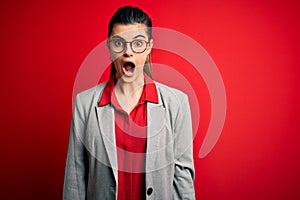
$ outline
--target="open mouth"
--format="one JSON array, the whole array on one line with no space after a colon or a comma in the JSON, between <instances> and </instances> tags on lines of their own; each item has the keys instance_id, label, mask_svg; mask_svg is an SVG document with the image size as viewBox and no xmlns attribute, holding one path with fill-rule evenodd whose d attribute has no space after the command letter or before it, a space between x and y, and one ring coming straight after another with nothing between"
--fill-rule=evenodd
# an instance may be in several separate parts
<instances>
[{"instance_id":1,"label":"open mouth","mask_svg":"<svg viewBox=\"0 0 300 200\"><path fill-rule=\"evenodd\" d=\"M135 64L131 62L125 62L123 65L123 71L126 76L132 76L135 68Z\"/></svg>"}]
</instances>

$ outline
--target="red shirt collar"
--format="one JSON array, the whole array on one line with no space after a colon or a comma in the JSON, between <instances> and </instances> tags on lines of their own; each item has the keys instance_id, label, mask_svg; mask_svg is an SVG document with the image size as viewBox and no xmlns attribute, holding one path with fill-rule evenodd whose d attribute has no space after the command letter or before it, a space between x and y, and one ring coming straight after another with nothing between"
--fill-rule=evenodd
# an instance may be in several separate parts
<instances>
[{"instance_id":1,"label":"red shirt collar","mask_svg":"<svg viewBox=\"0 0 300 200\"><path fill-rule=\"evenodd\" d=\"M140 99L138 103L139 104L141 104L145 102L146 101L158 104L158 96L155 83L153 81L148 75L144 73L144 88ZM116 81L115 77L112 77L107 83L104 88L103 91L102 95L99 102L98 101L98 106L103 106L108 104L112 102L112 97L114 89L114 86Z\"/></svg>"}]
</instances>

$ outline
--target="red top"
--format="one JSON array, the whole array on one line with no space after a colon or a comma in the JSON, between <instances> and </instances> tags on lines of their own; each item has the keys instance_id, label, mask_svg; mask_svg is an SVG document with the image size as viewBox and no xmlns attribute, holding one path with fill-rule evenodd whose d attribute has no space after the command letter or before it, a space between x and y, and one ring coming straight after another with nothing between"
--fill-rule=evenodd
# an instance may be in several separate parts
<instances>
[{"instance_id":1,"label":"red top","mask_svg":"<svg viewBox=\"0 0 300 200\"><path fill-rule=\"evenodd\" d=\"M146 102L158 103L158 97L156 87L153 81L144 73L145 81L144 88L140 98L137 104L129 115L121 108L113 91L114 91L115 78L110 79L104 88L102 96L98 105L101 106L111 103L115 111L115 130L117 150L118 164L118 200L141 200L146 198L145 172L145 156L147 140L147 106Z\"/></svg>"}]
</instances>

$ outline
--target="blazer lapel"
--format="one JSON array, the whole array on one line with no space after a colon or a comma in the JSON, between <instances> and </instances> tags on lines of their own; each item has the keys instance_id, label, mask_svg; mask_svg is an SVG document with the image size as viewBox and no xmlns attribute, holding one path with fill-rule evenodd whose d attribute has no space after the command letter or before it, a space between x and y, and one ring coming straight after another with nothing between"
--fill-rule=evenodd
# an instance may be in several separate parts
<instances>
[{"instance_id":1,"label":"blazer lapel","mask_svg":"<svg viewBox=\"0 0 300 200\"><path fill-rule=\"evenodd\" d=\"M107 104L107 105L99 107L98 105L96 109L100 131L100 132L108 157L110 166L113 170L114 176L117 183L118 177L118 165L117 160L116 141L115 137L114 118L114 111L110 104ZM103 164L107 164L109 163L105 163Z\"/></svg>"},{"instance_id":2,"label":"blazer lapel","mask_svg":"<svg viewBox=\"0 0 300 200\"><path fill-rule=\"evenodd\" d=\"M159 93L158 94L159 100L158 104L147 102L147 140L146 161L146 172L150 172L157 169L157 165L155 161L158 153L160 149L159 143L160 137L160 133L163 128L164 128L165 124L165 109L163 106Z\"/></svg>"}]
</instances>

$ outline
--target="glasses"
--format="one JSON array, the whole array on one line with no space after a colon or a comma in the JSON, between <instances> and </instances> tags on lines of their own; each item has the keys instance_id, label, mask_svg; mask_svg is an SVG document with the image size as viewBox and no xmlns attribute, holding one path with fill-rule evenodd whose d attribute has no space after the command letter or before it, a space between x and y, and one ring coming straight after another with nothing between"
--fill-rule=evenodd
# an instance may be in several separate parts
<instances>
[{"instance_id":1,"label":"glasses","mask_svg":"<svg viewBox=\"0 0 300 200\"><path fill-rule=\"evenodd\" d=\"M141 39L137 39L130 41L132 42L127 42L121 39L112 39L108 41L108 45L110 50L116 53L120 53L126 51L127 47L127 45L125 44L129 43L132 51L136 53L143 53L147 48L149 42L146 41Z\"/></svg>"}]
</instances>

